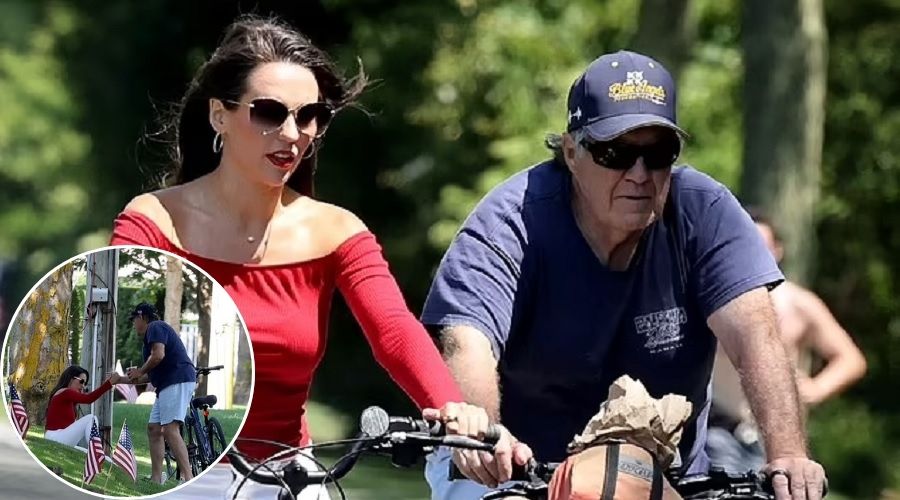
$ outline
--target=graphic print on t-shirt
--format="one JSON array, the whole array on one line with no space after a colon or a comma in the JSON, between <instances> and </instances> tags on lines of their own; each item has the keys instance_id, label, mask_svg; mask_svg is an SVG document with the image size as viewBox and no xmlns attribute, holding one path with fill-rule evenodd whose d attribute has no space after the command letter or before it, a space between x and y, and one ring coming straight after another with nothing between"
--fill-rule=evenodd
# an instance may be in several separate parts
<instances>
[{"instance_id":1,"label":"graphic print on t-shirt","mask_svg":"<svg viewBox=\"0 0 900 500\"><path fill-rule=\"evenodd\" d=\"M658 353L680 347L684 336L680 326L688 322L684 307L672 308L634 317L634 324L638 334L646 336L647 340L644 346L651 353Z\"/></svg>"}]
</instances>

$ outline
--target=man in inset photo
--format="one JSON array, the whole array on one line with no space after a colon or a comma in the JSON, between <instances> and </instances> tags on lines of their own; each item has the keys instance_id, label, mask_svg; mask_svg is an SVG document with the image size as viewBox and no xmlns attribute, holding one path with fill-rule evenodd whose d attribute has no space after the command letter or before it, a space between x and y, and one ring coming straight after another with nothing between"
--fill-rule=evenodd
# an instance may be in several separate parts
<instances>
[{"instance_id":1,"label":"man in inset photo","mask_svg":"<svg viewBox=\"0 0 900 500\"><path fill-rule=\"evenodd\" d=\"M135 307L130 316L135 330L143 343L144 365L138 368L129 368L127 374L133 384L152 383L158 395L149 416L148 431L151 459L151 482L162 483L162 465L166 441L175 457L184 481L192 479L187 449L180 432L180 424L184 419L196 385L196 370L179 336L170 325L160 320L154 308L145 301Z\"/></svg>"}]
</instances>

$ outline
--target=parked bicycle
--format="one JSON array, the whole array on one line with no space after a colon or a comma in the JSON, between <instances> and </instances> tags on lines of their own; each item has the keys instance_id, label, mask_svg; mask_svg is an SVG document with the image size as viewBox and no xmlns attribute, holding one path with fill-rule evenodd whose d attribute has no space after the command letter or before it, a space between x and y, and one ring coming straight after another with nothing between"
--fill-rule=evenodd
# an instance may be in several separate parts
<instances>
[{"instance_id":1,"label":"parked bicycle","mask_svg":"<svg viewBox=\"0 0 900 500\"><path fill-rule=\"evenodd\" d=\"M234 447L227 454L236 471L245 477L234 493L236 499L245 481L250 480L263 484L283 487L278 500L296 499L296 495L306 486L334 484L342 499L347 499L339 483L352 469L363 454L389 455L393 464L399 467L411 467L437 446L478 450L491 452L500 434L498 429L492 428L483 441L456 435L445 435L443 424L406 417L394 417L377 407L369 407L360 416L360 433L354 438L299 447L288 447L263 462L252 463ZM675 479L672 484L685 500L770 500L775 498L771 491L771 478L759 473L730 474L714 469L707 475L693 475ZM547 500L548 483L559 464L531 461L525 466L515 468L513 479L520 482L514 486L486 494L484 500L520 496L535 500ZM292 461L280 469L272 463L293 453L345 445L353 445L331 468L311 471ZM451 478L460 477L452 465L448 472Z\"/></svg>"},{"instance_id":2,"label":"parked bicycle","mask_svg":"<svg viewBox=\"0 0 900 500\"><path fill-rule=\"evenodd\" d=\"M212 395L193 398L183 423L179 425L180 431L186 445L192 473L195 477L201 472L213 464L225 450L226 442L220 422L214 417L210 417L210 410L217 402L217 397ZM166 442L164 455L165 471L167 477L174 477L180 480L182 476L175 459L174 455ZM196 367L197 380L213 371L224 369L223 365L208 367Z\"/></svg>"}]
</instances>

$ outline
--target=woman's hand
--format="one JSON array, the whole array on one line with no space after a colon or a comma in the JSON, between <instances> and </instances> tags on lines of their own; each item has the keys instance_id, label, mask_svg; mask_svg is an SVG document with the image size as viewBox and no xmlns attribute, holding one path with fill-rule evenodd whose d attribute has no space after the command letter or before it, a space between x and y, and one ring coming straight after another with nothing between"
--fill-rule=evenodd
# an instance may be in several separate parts
<instances>
[{"instance_id":1,"label":"woman's hand","mask_svg":"<svg viewBox=\"0 0 900 500\"><path fill-rule=\"evenodd\" d=\"M493 454L481 451L456 449L452 449L453 461L465 476L477 482L493 488L511 479L513 462L523 466L533 455L530 448L516 439L505 427L501 426L501 437L495 446ZM449 403L440 410L429 409L423 410L423 417L428 420L439 420L445 423L446 433L464 435L482 440L490 424L486 411L482 408L464 403Z\"/></svg>"},{"instance_id":2,"label":"woman's hand","mask_svg":"<svg viewBox=\"0 0 900 500\"><path fill-rule=\"evenodd\" d=\"M111 372L107 374L107 379L112 385L116 385L117 384L122 380L122 376L116 372Z\"/></svg>"}]
</instances>

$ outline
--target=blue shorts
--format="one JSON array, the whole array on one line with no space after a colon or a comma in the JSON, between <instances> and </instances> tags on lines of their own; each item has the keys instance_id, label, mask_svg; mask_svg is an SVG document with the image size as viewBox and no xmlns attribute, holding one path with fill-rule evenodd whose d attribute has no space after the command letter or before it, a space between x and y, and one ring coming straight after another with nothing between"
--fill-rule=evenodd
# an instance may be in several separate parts
<instances>
[{"instance_id":1,"label":"blue shorts","mask_svg":"<svg viewBox=\"0 0 900 500\"><path fill-rule=\"evenodd\" d=\"M193 395L196 382L185 382L171 385L160 391L152 408L149 419L150 424L156 423L162 425L166 425L176 420L183 422Z\"/></svg>"}]
</instances>

